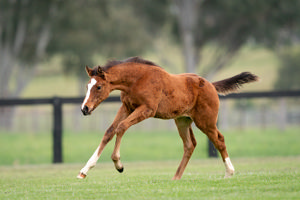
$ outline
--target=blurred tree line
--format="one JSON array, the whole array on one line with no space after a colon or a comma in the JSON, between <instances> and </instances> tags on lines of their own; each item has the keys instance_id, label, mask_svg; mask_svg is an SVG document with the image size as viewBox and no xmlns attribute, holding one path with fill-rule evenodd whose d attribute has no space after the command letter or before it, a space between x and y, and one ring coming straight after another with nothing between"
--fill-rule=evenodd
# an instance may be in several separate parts
<instances>
[{"instance_id":1,"label":"blurred tree line","mask_svg":"<svg viewBox=\"0 0 300 200\"><path fill-rule=\"evenodd\" d=\"M210 79L221 69L227 66L243 45L250 41L269 48L275 51L281 59L283 66L281 70L290 73L299 68L298 61L300 51L293 51L292 55L286 50L292 45L299 44L300 0L291 0L287 1L277 0L262 1L258 0L245 0L241 1L229 0L131 0L124 1L120 0L49 0L45 1L33 0L0 0L0 98L18 97L34 75L35 67L46 59L58 54L62 56L66 73L75 73L79 78L83 75L82 70L83 65L93 65L93 57L98 54L106 58L116 58L120 59L130 56L141 55L153 45L153 41L164 29L167 24L172 27L170 34L182 48L186 72L200 72L204 76ZM214 57L209 64L201 65L203 48L208 45L212 46L214 51ZM299 84L299 78L292 83L288 77L287 84ZM277 83L276 88L285 88L284 84Z\"/></svg>"}]
</instances>

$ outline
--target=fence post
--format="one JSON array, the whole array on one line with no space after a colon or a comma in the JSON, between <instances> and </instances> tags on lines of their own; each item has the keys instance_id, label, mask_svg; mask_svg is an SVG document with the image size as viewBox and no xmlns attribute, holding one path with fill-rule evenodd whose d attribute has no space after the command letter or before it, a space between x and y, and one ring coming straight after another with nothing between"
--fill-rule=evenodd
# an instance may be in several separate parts
<instances>
[{"instance_id":1,"label":"fence post","mask_svg":"<svg viewBox=\"0 0 300 200\"><path fill-rule=\"evenodd\" d=\"M53 142L53 163L62 163L62 99L58 97L54 97L53 100Z\"/></svg>"},{"instance_id":2,"label":"fence post","mask_svg":"<svg viewBox=\"0 0 300 200\"><path fill-rule=\"evenodd\" d=\"M287 117L287 112L286 99L284 98L280 98L279 101L280 106L279 107L280 111L279 109L278 124L280 131L285 131L286 127Z\"/></svg>"},{"instance_id":3,"label":"fence post","mask_svg":"<svg viewBox=\"0 0 300 200\"><path fill-rule=\"evenodd\" d=\"M217 151L212 142L208 139L208 156L211 158L217 158L218 156L218 155Z\"/></svg>"},{"instance_id":4,"label":"fence post","mask_svg":"<svg viewBox=\"0 0 300 200\"><path fill-rule=\"evenodd\" d=\"M217 150L212 142L208 139L208 154L209 158L216 158L218 157L218 153ZM218 128L219 119L217 122L217 126Z\"/></svg>"}]
</instances>

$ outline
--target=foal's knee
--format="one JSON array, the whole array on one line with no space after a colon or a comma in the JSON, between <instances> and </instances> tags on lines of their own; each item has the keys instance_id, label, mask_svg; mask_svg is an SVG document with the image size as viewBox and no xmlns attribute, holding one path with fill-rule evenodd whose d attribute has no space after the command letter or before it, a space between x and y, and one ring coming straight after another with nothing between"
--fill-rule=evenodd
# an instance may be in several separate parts
<instances>
[{"instance_id":1,"label":"foal's knee","mask_svg":"<svg viewBox=\"0 0 300 200\"><path fill-rule=\"evenodd\" d=\"M113 138L115 130L114 132L114 126L110 126L106 131L103 137L102 142L102 143L106 145L109 141Z\"/></svg>"},{"instance_id":2,"label":"foal's knee","mask_svg":"<svg viewBox=\"0 0 300 200\"><path fill-rule=\"evenodd\" d=\"M103 136L102 143L105 145L113 138L114 134L106 134Z\"/></svg>"},{"instance_id":3,"label":"foal's knee","mask_svg":"<svg viewBox=\"0 0 300 200\"><path fill-rule=\"evenodd\" d=\"M121 122L117 127L115 131L117 135L119 134L123 135L127 129L127 127L125 123L123 122Z\"/></svg>"}]
</instances>

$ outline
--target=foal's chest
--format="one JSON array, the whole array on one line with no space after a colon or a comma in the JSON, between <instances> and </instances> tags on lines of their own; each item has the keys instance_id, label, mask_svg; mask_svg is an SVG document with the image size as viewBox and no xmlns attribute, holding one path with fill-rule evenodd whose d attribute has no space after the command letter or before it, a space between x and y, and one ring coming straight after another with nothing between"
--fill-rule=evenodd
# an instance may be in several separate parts
<instances>
[{"instance_id":1,"label":"foal's chest","mask_svg":"<svg viewBox=\"0 0 300 200\"><path fill-rule=\"evenodd\" d=\"M138 103L138 101L128 95L124 94L121 94L121 100L126 106L128 110L132 112L138 107L142 104Z\"/></svg>"}]
</instances>

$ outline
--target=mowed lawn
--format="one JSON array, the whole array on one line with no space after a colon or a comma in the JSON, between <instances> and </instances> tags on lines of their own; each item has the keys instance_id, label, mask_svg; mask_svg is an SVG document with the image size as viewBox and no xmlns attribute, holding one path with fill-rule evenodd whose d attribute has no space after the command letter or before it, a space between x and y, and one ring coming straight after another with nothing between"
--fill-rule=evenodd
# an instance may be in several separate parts
<instances>
[{"instance_id":1,"label":"mowed lawn","mask_svg":"<svg viewBox=\"0 0 300 200\"><path fill-rule=\"evenodd\" d=\"M300 161L299 128L290 128L284 132L274 129L263 130L229 131L224 133L228 150L236 170L234 177L230 179L224 179L224 166L220 158L214 159L207 158L207 137L198 131L194 131L198 144L190 162L181 180L177 181L171 181L181 159L183 150L180 138L176 132L134 132L130 131L124 136L121 147L121 156L125 169L124 173L120 174L115 170L110 158L113 149L114 141L110 143L104 151L96 167L90 171L85 181L76 179L77 174L94 151L104 133L75 133L65 132L63 140L64 146L63 150L65 164L51 164L52 157L51 153L52 141L51 134L0 133L0 199L300 199Z\"/></svg>"},{"instance_id":2,"label":"mowed lawn","mask_svg":"<svg viewBox=\"0 0 300 200\"><path fill-rule=\"evenodd\" d=\"M115 170L112 163L100 163L93 169L89 173L85 180L80 180L76 179L77 171L83 166L78 164L36 165L27 165L11 167L0 167L0 199L110 199L184 199L276 199L299 199L300 193L300 177L299 173L300 165L300 156L295 156L291 157L255 158L240 158L232 159L236 169L236 175L229 179L223 179L224 173L223 163L218 159L195 159L191 160L181 180L177 181L170 180L175 173L178 163L177 161L156 161L134 162L124 162L125 170L121 175Z\"/></svg>"},{"instance_id":3,"label":"mowed lawn","mask_svg":"<svg viewBox=\"0 0 300 200\"><path fill-rule=\"evenodd\" d=\"M225 137L228 152L231 158L250 157L262 157L295 156L300 155L299 134L300 128L290 128L283 132L276 129L269 129L265 130L257 129L247 129L243 131L238 130L222 131ZM182 157L183 151L182 141L176 131L138 132L128 130L123 137L121 145L121 159L124 161L149 161L158 160L162 161L169 160L175 160L179 162ZM30 133L0 133L0 165L46 164L52 163L52 136L50 132L38 134ZM83 133L69 132L65 132L63 136L63 159L65 163L85 163L97 147L104 133L102 132L87 132ZM198 144L191 159L202 159L207 158L207 137L194 127L194 133ZM107 162L111 161L110 157L113 150L115 137L107 146L104 150L99 162Z\"/></svg>"}]
</instances>

